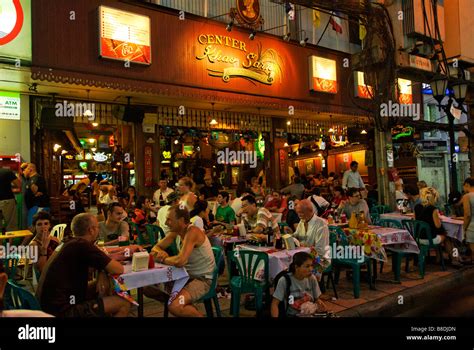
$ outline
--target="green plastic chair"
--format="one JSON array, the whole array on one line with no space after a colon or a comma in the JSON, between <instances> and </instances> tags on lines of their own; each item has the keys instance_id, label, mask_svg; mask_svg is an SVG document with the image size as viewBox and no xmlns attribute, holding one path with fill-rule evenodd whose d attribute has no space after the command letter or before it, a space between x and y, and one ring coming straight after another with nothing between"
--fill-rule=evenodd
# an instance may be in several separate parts
<instances>
[{"instance_id":1,"label":"green plastic chair","mask_svg":"<svg viewBox=\"0 0 474 350\"><path fill-rule=\"evenodd\" d=\"M254 293L255 295L257 317L262 316L263 306L263 295L265 292L267 305L270 305L270 297L269 266L268 255L264 252L245 250L235 250L228 253L229 254L230 261L237 266L239 274L238 276L233 276L230 280L231 294L231 308L234 317L238 317L240 308L240 298L242 293ZM263 262L264 275L262 281L255 279L257 269L261 263Z\"/></svg>"},{"instance_id":2,"label":"green plastic chair","mask_svg":"<svg viewBox=\"0 0 474 350\"><path fill-rule=\"evenodd\" d=\"M371 212L370 211L370 216L372 224L373 225L379 225L380 215L379 213Z\"/></svg>"},{"instance_id":3,"label":"green plastic chair","mask_svg":"<svg viewBox=\"0 0 474 350\"><path fill-rule=\"evenodd\" d=\"M335 284L335 282L333 265L332 263L323 271L321 279L321 292L324 293L329 287L330 282L332 285L333 291L336 299L338 299L338 296ZM332 249L335 242L337 245L337 236L334 234L330 234L330 248ZM327 284L325 285L324 281L324 277L326 277L327 275Z\"/></svg>"},{"instance_id":4,"label":"green plastic chair","mask_svg":"<svg viewBox=\"0 0 474 350\"><path fill-rule=\"evenodd\" d=\"M8 281L5 289L5 293L4 297L5 305L6 310L16 310L20 309L35 310L41 310L40 306L38 302L33 294L17 285L12 281Z\"/></svg>"},{"instance_id":5,"label":"green plastic chair","mask_svg":"<svg viewBox=\"0 0 474 350\"><path fill-rule=\"evenodd\" d=\"M362 265L367 265L368 276L370 288L374 290L373 283L372 272L371 259L365 256L363 262L359 262L358 259L344 258L336 258L334 255L332 258L332 262L335 269L335 283L337 284L339 280L340 271L340 267L348 266L352 269L353 289L355 299L360 297L360 269ZM335 239L338 243L338 246L350 246L349 241L344 232L341 228L337 227L330 227L330 235L336 236L331 239Z\"/></svg>"},{"instance_id":6,"label":"green plastic chair","mask_svg":"<svg viewBox=\"0 0 474 350\"><path fill-rule=\"evenodd\" d=\"M134 238L136 234L137 238L140 234L140 231L137 224L130 220L128 220L129 228L130 228L129 237L130 243L134 242Z\"/></svg>"},{"instance_id":7,"label":"green plastic chair","mask_svg":"<svg viewBox=\"0 0 474 350\"><path fill-rule=\"evenodd\" d=\"M140 231L138 231L137 242L138 245L150 245L152 248L157 242L157 237L160 237L160 227L155 225L146 224L145 227L145 233Z\"/></svg>"},{"instance_id":8,"label":"green plastic chair","mask_svg":"<svg viewBox=\"0 0 474 350\"><path fill-rule=\"evenodd\" d=\"M222 254L222 248L218 247L212 247L214 255L215 261L216 266L213 272L213 277L210 289L208 293L199 300L199 302L203 302L205 306L207 317L213 317L213 313L212 302L213 300L216 309L216 313L217 317L222 317L219 303L218 298L216 293L216 289L219 275L219 269L218 262L220 261Z\"/></svg>"},{"instance_id":9,"label":"green plastic chair","mask_svg":"<svg viewBox=\"0 0 474 350\"><path fill-rule=\"evenodd\" d=\"M407 229L414 238L420 250L420 254L418 256L419 260L419 264L420 276L424 279L425 272L425 268L426 258L429 254L430 250L435 250L439 256L442 269L444 272L446 269L443 257L442 246L439 244L434 244L430 226L426 222L418 220L402 220L403 227ZM420 240L422 236L427 237L428 244L422 244ZM397 260L397 267L399 271L401 262L401 258L400 257L398 262Z\"/></svg>"},{"instance_id":10,"label":"green plastic chair","mask_svg":"<svg viewBox=\"0 0 474 350\"><path fill-rule=\"evenodd\" d=\"M147 233L149 229L157 232L156 236L157 240L154 245L157 243L166 236L162 228L156 225L146 225ZM165 250L167 252L169 256L175 256L179 254L179 249L176 240ZM148 228L148 226L152 226L152 228Z\"/></svg>"},{"instance_id":11,"label":"green plastic chair","mask_svg":"<svg viewBox=\"0 0 474 350\"><path fill-rule=\"evenodd\" d=\"M212 302L213 300L216 310L216 314L218 317L222 317L221 311L218 299L216 292L216 288L218 280L219 275L218 274L219 270L218 263L222 255L222 248L218 247L212 247L213 252L215 261L215 267L213 272L213 276L210 288L207 294L200 298L197 302L203 302L205 306L206 312L207 317L213 317L213 313ZM168 301L166 301L164 305L164 317L168 317L169 313L168 308Z\"/></svg>"},{"instance_id":12,"label":"green plastic chair","mask_svg":"<svg viewBox=\"0 0 474 350\"><path fill-rule=\"evenodd\" d=\"M371 208L371 212L374 213L382 214L390 212L390 207L387 205L376 205Z\"/></svg>"}]
</instances>

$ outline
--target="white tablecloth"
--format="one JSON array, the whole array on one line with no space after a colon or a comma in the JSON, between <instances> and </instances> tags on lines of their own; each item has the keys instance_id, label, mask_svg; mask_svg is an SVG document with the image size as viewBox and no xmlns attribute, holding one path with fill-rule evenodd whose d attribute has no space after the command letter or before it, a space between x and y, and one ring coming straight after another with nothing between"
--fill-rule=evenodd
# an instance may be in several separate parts
<instances>
[{"instance_id":1,"label":"white tablecloth","mask_svg":"<svg viewBox=\"0 0 474 350\"><path fill-rule=\"evenodd\" d=\"M274 251L274 248L270 247L260 247L246 244L237 245L236 249L250 250L265 252L273 251L268 254L269 258L269 276L272 281L278 273L288 268L292 261L293 255L299 252L310 252L310 247L302 247L291 250L286 250ZM260 270L256 274L255 278L260 279L263 277L263 264L261 268L256 270Z\"/></svg>"},{"instance_id":2,"label":"white tablecloth","mask_svg":"<svg viewBox=\"0 0 474 350\"><path fill-rule=\"evenodd\" d=\"M118 277L118 281L122 284L124 284L127 290L144 287L146 286L174 281L171 288L170 293L169 303L171 303L179 292L185 285L189 278L189 276L185 268L180 268L156 263L155 268L137 272L133 272L131 264L124 265L125 273Z\"/></svg>"},{"instance_id":3,"label":"white tablecloth","mask_svg":"<svg viewBox=\"0 0 474 350\"><path fill-rule=\"evenodd\" d=\"M451 218L444 216L440 216L442 224L446 231L448 236L456 239L462 242L463 236L463 221ZM384 214L380 214L380 218L387 219L391 219L399 221L401 224L401 220L414 219L414 215L406 215L399 213L388 213Z\"/></svg>"}]
</instances>

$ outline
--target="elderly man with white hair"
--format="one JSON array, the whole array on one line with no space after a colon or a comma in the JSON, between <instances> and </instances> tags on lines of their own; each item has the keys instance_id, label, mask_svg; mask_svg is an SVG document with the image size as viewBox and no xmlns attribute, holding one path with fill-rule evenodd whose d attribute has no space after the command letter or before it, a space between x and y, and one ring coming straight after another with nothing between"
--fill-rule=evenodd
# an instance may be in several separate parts
<instances>
[{"instance_id":1,"label":"elderly man with white hair","mask_svg":"<svg viewBox=\"0 0 474 350\"><path fill-rule=\"evenodd\" d=\"M321 258L321 263L323 270L330 265L329 242L329 228L326 220L318 217L310 200L306 199L298 202L296 206L296 212L301 220L298 225L293 237L299 240L302 246L313 246Z\"/></svg>"}]
</instances>

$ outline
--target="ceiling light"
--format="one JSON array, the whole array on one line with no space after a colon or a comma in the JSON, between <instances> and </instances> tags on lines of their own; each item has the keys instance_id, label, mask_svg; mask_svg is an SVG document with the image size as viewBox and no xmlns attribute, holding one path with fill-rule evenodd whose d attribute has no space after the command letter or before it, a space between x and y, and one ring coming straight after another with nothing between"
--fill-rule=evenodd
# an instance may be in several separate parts
<instances>
[{"instance_id":1,"label":"ceiling light","mask_svg":"<svg viewBox=\"0 0 474 350\"><path fill-rule=\"evenodd\" d=\"M92 123L93 128L94 127L96 127L100 124L96 122Z\"/></svg>"},{"instance_id":2,"label":"ceiling light","mask_svg":"<svg viewBox=\"0 0 474 350\"><path fill-rule=\"evenodd\" d=\"M56 143L53 147L53 151L56 152L62 147L61 145L57 144Z\"/></svg>"},{"instance_id":3,"label":"ceiling light","mask_svg":"<svg viewBox=\"0 0 474 350\"><path fill-rule=\"evenodd\" d=\"M290 126L291 125L291 121L287 121L287 125Z\"/></svg>"},{"instance_id":4,"label":"ceiling light","mask_svg":"<svg viewBox=\"0 0 474 350\"><path fill-rule=\"evenodd\" d=\"M174 142L174 143L176 146L179 142L177 138Z\"/></svg>"},{"instance_id":5,"label":"ceiling light","mask_svg":"<svg viewBox=\"0 0 474 350\"><path fill-rule=\"evenodd\" d=\"M361 134L365 134L363 135L367 134L367 132L364 128L361 132Z\"/></svg>"},{"instance_id":6,"label":"ceiling light","mask_svg":"<svg viewBox=\"0 0 474 350\"><path fill-rule=\"evenodd\" d=\"M62 150L61 153L61 155L67 154L69 152L66 150Z\"/></svg>"},{"instance_id":7,"label":"ceiling light","mask_svg":"<svg viewBox=\"0 0 474 350\"><path fill-rule=\"evenodd\" d=\"M213 126L218 124L218 121L217 123L216 119L213 118L210 122L210 125L214 125Z\"/></svg>"},{"instance_id":8,"label":"ceiling light","mask_svg":"<svg viewBox=\"0 0 474 350\"><path fill-rule=\"evenodd\" d=\"M334 130L332 126L329 130L330 133L334 133Z\"/></svg>"},{"instance_id":9,"label":"ceiling light","mask_svg":"<svg viewBox=\"0 0 474 350\"><path fill-rule=\"evenodd\" d=\"M254 30L253 29L250 35L249 34L249 39L251 40L255 40L254 39L256 35L256 31Z\"/></svg>"},{"instance_id":10,"label":"ceiling light","mask_svg":"<svg viewBox=\"0 0 474 350\"><path fill-rule=\"evenodd\" d=\"M92 144L96 143L95 142L95 139L94 138L90 138L89 140L88 138L88 142Z\"/></svg>"},{"instance_id":11,"label":"ceiling light","mask_svg":"<svg viewBox=\"0 0 474 350\"><path fill-rule=\"evenodd\" d=\"M91 149L92 152L96 152L97 148L94 147L92 148Z\"/></svg>"},{"instance_id":12,"label":"ceiling light","mask_svg":"<svg viewBox=\"0 0 474 350\"><path fill-rule=\"evenodd\" d=\"M284 144L284 147L288 147L289 145L286 141Z\"/></svg>"}]
</instances>

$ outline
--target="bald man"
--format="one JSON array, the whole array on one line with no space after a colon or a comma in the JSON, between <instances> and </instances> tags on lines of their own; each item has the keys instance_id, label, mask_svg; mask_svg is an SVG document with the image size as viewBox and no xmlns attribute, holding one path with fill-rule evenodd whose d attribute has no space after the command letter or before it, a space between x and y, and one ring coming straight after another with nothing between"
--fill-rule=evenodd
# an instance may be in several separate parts
<instances>
[{"instance_id":1,"label":"bald man","mask_svg":"<svg viewBox=\"0 0 474 350\"><path fill-rule=\"evenodd\" d=\"M329 241L329 231L327 221L319 217L315 211L313 205L310 200L305 199L298 202L296 206L296 212L300 219L299 223L293 237L299 240L302 246L314 246L318 254L321 258L321 264L324 270L330 263L330 257L328 253Z\"/></svg>"},{"instance_id":2,"label":"bald man","mask_svg":"<svg viewBox=\"0 0 474 350\"><path fill-rule=\"evenodd\" d=\"M40 211L50 211L50 199L47 190L46 183L43 177L37 173L36 165L30 162L24 172L25 177L28 178L28 183L26 187L25 199L28 211L27 225L30 226L32 225L33 216Z\"/></svg>"}]
</instances>

